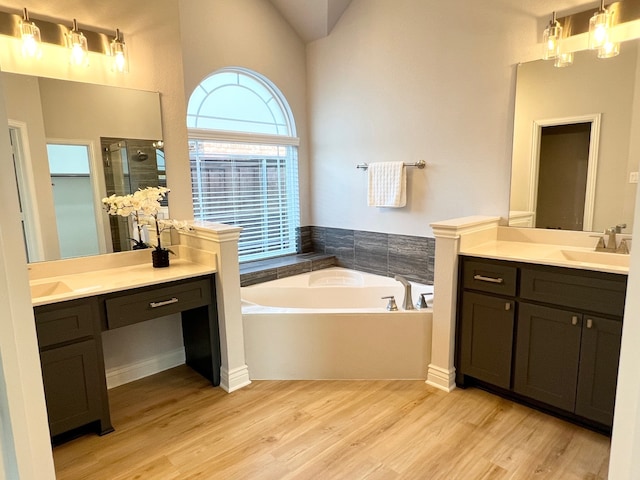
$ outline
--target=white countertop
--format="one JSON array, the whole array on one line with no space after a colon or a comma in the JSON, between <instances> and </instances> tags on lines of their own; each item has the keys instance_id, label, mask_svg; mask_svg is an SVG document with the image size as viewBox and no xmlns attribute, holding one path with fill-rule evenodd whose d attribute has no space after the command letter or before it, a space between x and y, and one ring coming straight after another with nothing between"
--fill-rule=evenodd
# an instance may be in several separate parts
<instances>
[{"instance_id":1,"label":"white countertop","mask_svg":"<svg viewBox=\"0 0 640 480\"><path fill-rule=\"evenodd\" d=\"M459 253L463 255L538 264L597 271L620 274L628 274L630 256L626 254L621 254L601 252L595 252L594 248L577 247L529 242L522 242L495 240L465 248L461 248Z\"/></svg>"},{"instance_id":2,"label":"white countertop","mask_svg":"<svg viewBox=\"0 0 640 480\"><path fill-rule=\"evenodd\" d=\"M153 268L149 257L148 262L130 265L52 276L31 280L30 285L32 292L32 305L36 306L92 296L190 278L217 272L215 261L208 264L198 263L181 258L172 258L169 268Z\"/></svg>"}]
</instances>

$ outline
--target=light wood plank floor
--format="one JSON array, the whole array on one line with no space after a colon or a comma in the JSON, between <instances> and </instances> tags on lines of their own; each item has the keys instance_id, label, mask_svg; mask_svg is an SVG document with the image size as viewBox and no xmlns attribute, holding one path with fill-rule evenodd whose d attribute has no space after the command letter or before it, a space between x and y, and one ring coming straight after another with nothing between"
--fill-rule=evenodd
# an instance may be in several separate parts
<instances>
[{"instance_id":1,"label":"light wood plank floor","mask_svg":"<svg viewBox=\"0 0 640 480\"><path fill-rule=\"evenodd\" d=\"M183 366L114 389L109 392L115 432L102 437L90 433L55 448L54 457L58 479L145 479L265 479L346 479L351 480L454 479L604 479L608 468L609 438L475 389L457 390L448 394L426 385L423 381L259 381L231 394L209 386L205 380Z\"/></svg>"}]
</instances>

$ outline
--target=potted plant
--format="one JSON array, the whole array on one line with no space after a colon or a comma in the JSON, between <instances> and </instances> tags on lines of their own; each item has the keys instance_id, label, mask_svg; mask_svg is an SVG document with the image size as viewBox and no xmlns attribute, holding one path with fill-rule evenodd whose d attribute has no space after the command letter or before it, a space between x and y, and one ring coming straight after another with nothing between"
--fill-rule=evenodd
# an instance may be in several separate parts
<instances>
[{"instance_id":1,"label":"potted plant","mask_svg":"<svg viewBox=\"0 0 640 480\"><path fill-rule=\"evenodd\" d=\"M102 199L109 214L126 217L133 216L138 232L138 239L134 239L134 249L147 248L151 245L143 241L143 225L149 225L155 228L157 242L152 251L152 265L157 268L168 267L170 250L161 245L161 232L169 228L174 228L185 230L191 229L186 222L158 218L162 200L170 190L165 187L157 186L138 190L132 194L118 196L114 194Z\"/></svg>"}]
</instances>

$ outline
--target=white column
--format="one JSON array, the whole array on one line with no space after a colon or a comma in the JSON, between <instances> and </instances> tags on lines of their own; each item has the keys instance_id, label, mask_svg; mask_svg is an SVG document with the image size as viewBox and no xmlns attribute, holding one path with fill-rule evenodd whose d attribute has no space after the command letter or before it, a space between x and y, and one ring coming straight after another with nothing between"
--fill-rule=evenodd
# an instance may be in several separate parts
<instances>
[{"instance_id":1,"label":"white column","mask_svg":"<svg viewBox=\"0 0 640 480\"><path fill-rule=\"evenodd\" d=\"M445 391L449 392L455 389L455 373L454 360L457 304L458 272L458 257L461 243L470 244L474 239L485 241L489 237L496 235L499 217L491 217L474 216L430 224L436 238L433 313L432 348L431 364L429 364L426 383Z\"/></svg>"},{"instance_id":2,"label":"white column","mask_svg":"<svg viewBox=\"0 0 640 480\"><path fill-rule=\"evenodd\" d=\"M208 222L192 222L193 232L178 232L180 236L180 244L197 249L215 253L217 262L216 289L220 334L222 364L221 369L221 386L225 391L230 392L242 388L250 383L248 367L245 362L243 325L241 305L240 278L238 255L238 239L242 228Z\"/></svg>"},{"instance_id":3,"label":"white column","mask_svg":"<svg viewBox=\"0 0 640 480\"><path fill-rule=\"evenodd\" d=\"M8 134L8 127L2 91L0 87L0 123L4 128L4 134L0 136L0 224L0 426L0 461L0 478L19 478L23 480L55 479L55 474L49 432L34 318L29 287L25 248L20 221L17 189Z\"/></svg>"}]
</instances>

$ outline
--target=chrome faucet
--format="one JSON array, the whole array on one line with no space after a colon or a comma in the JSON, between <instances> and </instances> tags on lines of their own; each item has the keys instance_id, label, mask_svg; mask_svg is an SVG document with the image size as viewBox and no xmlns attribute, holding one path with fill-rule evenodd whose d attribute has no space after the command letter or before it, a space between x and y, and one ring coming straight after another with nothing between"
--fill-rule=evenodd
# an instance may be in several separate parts
<instances>
[{"instance_id":1,"label":"chrome faucet","mask_svg":"<svg viewBox=\"0 0 640 480\"><path fill-rule=\"evenodd\" d=\"M416 308L413 306L412 299L411 286L410 282L400 275L396 275L395 280L400 282L404 287L404 291L403 310L413 310Z\"/></svg>"}]
</instances>

